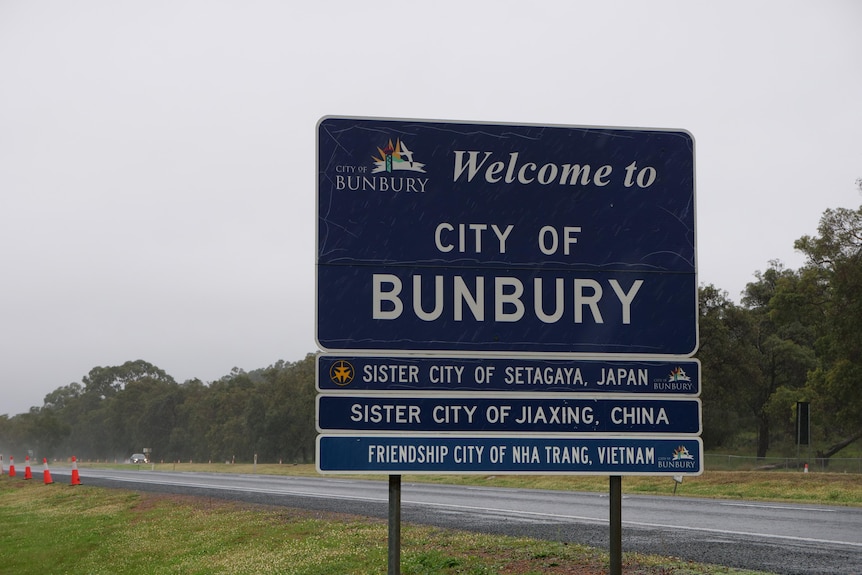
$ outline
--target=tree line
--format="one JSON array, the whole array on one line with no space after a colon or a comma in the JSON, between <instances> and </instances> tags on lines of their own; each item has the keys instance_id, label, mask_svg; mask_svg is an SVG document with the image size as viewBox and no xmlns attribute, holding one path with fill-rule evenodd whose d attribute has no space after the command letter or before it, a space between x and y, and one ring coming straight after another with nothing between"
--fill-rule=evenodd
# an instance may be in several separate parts
<instances>
[{"instance_id":1,"label":"tree line","mask_svg":"<svg viewBox=\"0 0 862 575\"><path fill-rule=\"evenodd\" d=\"M158 367L144 360L128 361L120 366L94 367L82 380L56 389L45 397L43 406L13 417L0 416L0 452L25 455L30 449L46 457L67 457L73 454L81 459L122 460L149 447L154 461L225 461L248 462L257 454L260 461L313 462L316 436L314 414L315 382L315 356L311 354L296 363L280 361L268 367L248 372L235 368L227 375L208 384L195 379L179 383Z\"/></svg>"},{"instance_id":2,"label":"tree line","mask_svg":"<svg viewBox=\"0 0 862 575\"><path fill-rule=\"evenodd\" d=\"M821 216L817 235L801 237L793 246L806 256L806 263L795 271L774 260L747 285L739 304L714 285L699 286L700 346L697 355L702 364L703 439L706 450L724 449L765 458L768 454L795 454L797 402L809 402L811 415L811 444L825 461L862 437L862 207L858 209L829 209ZM40 456L67 457L74 454L83 459L122 459L149 446L156 461L253 461L311 462L315 452L315 354L296 362L279 361L268 367L248 372L238 369L210 384L194 379L179 383L157 366L140 359L117 366L95 367L80 381L60 387L47 395L42 406L16 416L0 415L0 453L23 454L32 450Z\"/></svg>"},{"instance_id":3,"label":"tree line","mask_svg":"<svg viewBox=\"0 0 862 575\"><path fill-rule=\"evenodd\" d=\"M817 235L800 237L793 246L806 256L806 263L798 270L787 269L779 261L771 261L768 270L755 272L755 281L746 285L740 305L733 303L724 292L711 285L700 287L699 299L700 358L703 370L704 447L746 447L753 444L755 455L764 458L771 449L790 456L796 443L796 410L798 401L810 404L811 442L817 457L826 460L862 437L862 206L857 210L840 208L826 210L820 219Z\"/></svg>"}]
</instances>

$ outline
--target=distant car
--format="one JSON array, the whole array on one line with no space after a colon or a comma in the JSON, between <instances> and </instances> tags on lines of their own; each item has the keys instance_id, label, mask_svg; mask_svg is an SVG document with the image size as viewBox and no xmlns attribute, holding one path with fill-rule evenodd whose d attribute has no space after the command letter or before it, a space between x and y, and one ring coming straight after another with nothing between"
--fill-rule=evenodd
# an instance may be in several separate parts
<instances>
[{"instance_id":1,"label":"distant car","mask_svg":"<svg viewBox=\"0 0 862 575\"><path fill-rule=\"evenodd\" d=\"M147 463L147 459L145 455L140 453L135 453L137 454L133 454L130 458L130 463L135 464L143 463Z\"/></svg>"}]
</instances>

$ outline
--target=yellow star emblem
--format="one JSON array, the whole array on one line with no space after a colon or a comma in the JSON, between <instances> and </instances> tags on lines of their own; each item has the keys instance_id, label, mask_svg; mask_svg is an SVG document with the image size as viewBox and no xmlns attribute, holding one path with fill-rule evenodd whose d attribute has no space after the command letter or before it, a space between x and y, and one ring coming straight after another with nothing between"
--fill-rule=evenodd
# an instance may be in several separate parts
<instances>
[{"instance_id":1,"label":"yellow star emblem","mask_svg":"<svg viewBox=\"0 0 862 575\"><path fill-rule=\"evenodd\" d=\"M345 386L352 382L354 378L355 372L354 368L350 363L344 360L338 360L330 369L330 378L336 385Z\"/></svg>"}]
</instances>

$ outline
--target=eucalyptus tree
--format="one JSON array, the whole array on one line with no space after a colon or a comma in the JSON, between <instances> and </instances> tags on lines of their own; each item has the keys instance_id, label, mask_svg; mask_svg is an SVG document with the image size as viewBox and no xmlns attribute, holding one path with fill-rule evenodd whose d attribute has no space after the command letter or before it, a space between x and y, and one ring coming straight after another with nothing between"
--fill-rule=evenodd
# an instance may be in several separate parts
<instances>
[{"instance_id":1,"label":"eucalyptus tree","mask_svg":"<svg viewBox=\"0 0 862 575\"><path fill-rule=\"evenodd\" d=\"M766 271L754 273L758 281L747 284L742 301L743 305L751 311L754 324L754 344L757 354L760 373L759 385L752 387L746 395L748 406L757 421L757 457L766 457L775 428L785 429L789 416L787 412L789 399L795 394L802 398L808 371L816 366L813 342L816 327L809 324L805 319L811 315L805 298L789 297L797 292L801 279L799 272L785 268L780 262L773 260Z\"/></svg>"},{"instance_id":2,"label":"eucalyptus tree","mask_svg":"<svg viewBox=\"0 0 862 575\"><path fill-rule=\"evenodd\" d=\"M703 441L707 449L725 446L732 446L743 431L754 427L755 423L748 407L748 397L752 390L762 386L762 374L759 368L755 345L755 328L750 311L734 303L726 292L712 285L706 285L699 288L699 318L700 344L697 356L702 365Z\"/></svg>"},{"instance_id":3,"label":"eucalyptus tree","mask_svg":"<svg viewBox=\"0 0 862 575\"><path fill-rule=\"evenodd\" d=\"M815 400L812 404L822 417L824 440L831 444L820 451L822 458L830 457L851 443L862 438L862 206L856 210L844 208L826 210L819 221L817 236L804 236L795 242L795 247L808 257L804 271L811 284L819 288L818 305L823 316L822 329L816 345L818 353L818 367L808 378L808 386ZM862 192L862 179L857 182Z\"/></svg>"}]
</instances>

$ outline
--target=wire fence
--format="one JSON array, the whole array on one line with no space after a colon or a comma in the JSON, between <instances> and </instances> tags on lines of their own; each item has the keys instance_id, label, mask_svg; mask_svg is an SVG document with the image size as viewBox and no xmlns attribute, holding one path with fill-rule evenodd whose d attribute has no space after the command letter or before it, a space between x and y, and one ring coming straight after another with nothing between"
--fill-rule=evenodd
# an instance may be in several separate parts
<instances>
[{"instance_id":1,"label":"wire fence","mask_svg":"<svg viewBox=\"0 0 862 575\"><path fill-rule=\"evenodd\" d=\"M785 457L762 457L714 454L706 453L704 457L704 464L706 469L715 470L754 471L765 471L769 470L803 472L807 470L810 472L851 473L862 473L862 458L837 458L819 459L813 456Z\"/></svg>"}]
</instances>

